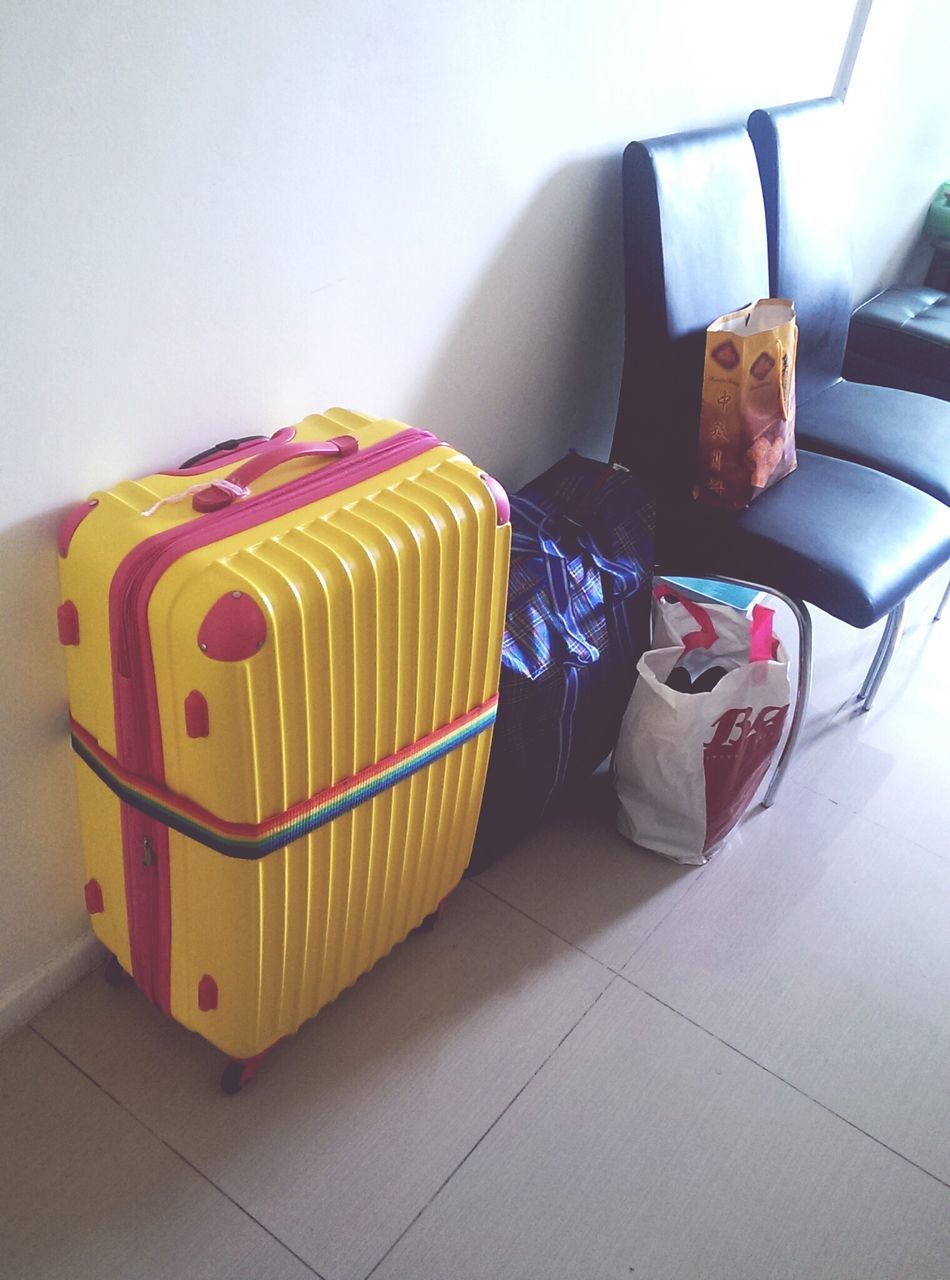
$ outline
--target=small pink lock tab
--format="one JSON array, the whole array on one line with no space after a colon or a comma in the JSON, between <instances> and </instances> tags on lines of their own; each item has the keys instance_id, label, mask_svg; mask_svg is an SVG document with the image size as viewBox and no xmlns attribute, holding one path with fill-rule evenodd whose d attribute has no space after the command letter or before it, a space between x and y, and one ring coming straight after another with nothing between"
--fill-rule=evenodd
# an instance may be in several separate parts
<instances>
[{"instance_id":1,"label":"small pink lock tab","mask_svg":"<svg viewBox=\"0 0 950 1280\"><path fill-rule=\"evenodd\" d=\"M64 646L78 646L80 637L78 610L74 602L67 599L57 610L57 621L59 641Z\"/></svg>"},{"instance_id":2,"label":"small pink lock tab","mask_svg":"<svg viewBox=\"0 0 950 1280\"><path fill-rule=\"evenodd\" d=\"M186 731L189 738L208 738L210 729L208 704L204 695L198 690L192 690L185 699L184 704Z\"/></svg>"},{"instance_id":3,"label":"small pink lock tab","mask_svg":"<svg viewBox=\"0 0 950 1280\"><path fill-rule=\"evenodd\" d=\"M218 989L216 981L211 975L204 974L198 984L198 1007L202 1012L214 1010L218 1007Z\"/></svg>"}]
</instances>

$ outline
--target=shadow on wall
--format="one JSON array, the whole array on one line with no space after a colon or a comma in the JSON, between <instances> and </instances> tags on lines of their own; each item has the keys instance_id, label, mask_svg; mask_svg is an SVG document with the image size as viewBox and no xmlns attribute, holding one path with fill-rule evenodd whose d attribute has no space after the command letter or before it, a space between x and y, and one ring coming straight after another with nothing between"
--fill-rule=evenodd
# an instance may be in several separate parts
<instances>
[{"instance_id":1,"label":"shadow on wall","mask_svg":"<svg viewBox=\"0 0 950 1280\"><path fill-rule=\"evenodd\" d=\"M429 373L425 387L412 404L409 420L464 443L466 449L513 490L573 447L589 455L607 457L616 416L623 351L623 261L621 213L621 153L573 162L554 174L541 189L481 279Z\"/></svg>"},{"instance_id":2,"label":"shadow on wall","mask_svg":"<svg viewBox=\"0 0 950 1280\"><path fill-rule=\"evenodd\" d=\"M0 750L0 812L4 817L0 864L4 892L0 897L0 988L47 962L58 947L72 941L88 930L82 904L82 864L75 787L68 733L65 667L57 640L56 609L59 599L55 538L61 513L59 509L0 530L0 652L3 656L3 711Z\"/></svg>"}]
</instances>

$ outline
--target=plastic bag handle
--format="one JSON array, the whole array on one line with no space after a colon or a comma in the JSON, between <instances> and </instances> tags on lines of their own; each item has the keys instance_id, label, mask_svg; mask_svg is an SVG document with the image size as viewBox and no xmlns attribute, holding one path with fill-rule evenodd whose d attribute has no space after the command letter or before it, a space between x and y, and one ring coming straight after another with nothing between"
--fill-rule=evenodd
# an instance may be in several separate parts
<instances>
[{"instance_id":1,"label":"plastic bag handle","mask_svg":"<svg viewBox=\"0 0 950 1280\"><path fill-rule=\"evenodd\" d=\"M356 438L352 436L343 436L324 441L320 441L278 444L253 456L223 479L228 488L217 488L215 483L194 495L192 504L195 511L205 512L218 509L234 501L237 492L247 489L251 482L275 467L298 458L315 456L340 458L356 452L359 446Z\"/></svg>"},{"instance_id":2,"label":"plastic bag handle","mask_svg":"<svg viewBox=\"0 0 950 1280\"><path fill-rule=\"evenodd\" d=\"M668 597L675 599L700 625L700 630L683 637L684 653L697 648L709 648L717 638L714 624L708 612L695 602L690 600L671 586L657 585L654 589L654 594L657 599ZM749 629L749 663L772 660L774 647L773 627L775 610L757 603L753 608Z\"/></svg>"},{"instance_id":3,"label":"plastic bag handle","mask_svg":"<svg viewBox=\"0 0 950 1280\"><path fill-rule=\"evenodd\" d=\"M689 634L683 637L684 652L690 652L697 648L709 648L717 640L717 634L711 618L707 611L671 586L658 584L654 589L655 599L670 597L685 608L690 615L700 626L700 630Z\"/></svg>"},{"instance_id":4,"label":"plastic bag handle","mask_svg":"<svg viewBox=\"0 0 950 1280\"><path fill-rule=\"evenodd\" d=\"M760 604L756 604L753 609L750 625L750 635L749 662L770 661L773 657L773 632L774 610Z\"/></svg>"}]
</instances>

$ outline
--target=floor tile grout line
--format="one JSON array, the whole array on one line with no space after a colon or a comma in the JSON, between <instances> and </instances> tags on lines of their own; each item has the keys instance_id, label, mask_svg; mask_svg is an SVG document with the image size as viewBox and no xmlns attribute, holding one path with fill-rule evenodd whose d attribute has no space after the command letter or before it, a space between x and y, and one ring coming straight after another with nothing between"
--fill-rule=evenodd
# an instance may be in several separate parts
<instances>
[{"instance_id":1,"label":"floor tile grout line","mask_svg":"<svg viewBox=\"0 0 950 1280\"><path fill-rule=\"evenodd\" d=\"M944 862L950 861L950 853L942 853L917 840L897 832L884 824L881 824L888 833L905 840L908 844L917 849L939 859Z\"/></svg>"},{"instance_id":2,"label":"floor tile grout line","mask_svg":"<svg viewBox=\"0 0 950 1280\"><path fill-rule=\"evenodd\" d=\"M658 1004L781 1083L887 1151L942 1186L950 1189L949 1183L861 1127L771 1068L762 1063L664 1000L621 973L619 978L645 996Z\"/></svg>"},{"instance_id":3,"label":"floor tile grout line","mask_svg":"<svg viewBox=\"0 0 950 1280\"><path fill-rule=\"evenodd\" d=\"M64 1051L35 1027L32 1023L27 1023L30 1031L103 1094L138 1125L194 1172L240 1212L304 1267L317 1280L327 1280L264 1224L217 1184L203 1171L195 1165L83 1068Z\"/></svg>"},{"instance_id":4,"label":"floor tile grout line","mask_svg":"<svg viewBox=\"0 0 950 1280\"><path fill-rule=\"evenodd\" d=\"M942 1179L848 1119L779 1074L638 984L624 973L563 936L476 878L471 878L471 883L577 952L591 960L612 975L604 988L561 1039L532 1075L513 1097L367 1274L367 1279L377 1270L541 1071L619 977L629 985L794 1091L942 1186L949 1186ZM132 1118L300 1263L311 1274L323 1280L320 1274L242 1206L84 1070L30 1022L28 1026L32 1032ZM622 967L626 967L694 889L708 868L704 866L685 891L640 942ZM841 803L797 779L799 785L813 794L834 804ZM921 851L940 857L918 841L909 841ZM852 806L844 805L847 810L861 816ZM882 823L876 823L886 830L891 830Z\"/></svg>"},{"instance_id":5,"label":"floor tile grout line","mask_svg":"<svg viewBox=\"0 0 950 1280\"><path fill-rule=\"evenodd\" d=\"M684 892L679 896L669 909L644 936L620 967L619 976L623 976L623 971L644 948L660 927L666 923L674 913L695 889L708 870L708 863L697 869L698 873Z\"/></svg>"},{"instance_id":6,"label":"floor tile grout line","mask_svg":"<svg viewBox=\"0 0 950 1280\"><path fill-rule=\"evenodd\" d=\"M498 891L475 879L471 881L484 891L564 943L618 976L622 976L622 971L640 951L655 933L670 917L695 888L709 868L708 864L695 867L697 874L690 884L655 924L651 927L629 955L617 966L597 956L560 934L549 925L533 916L523 908L511 902Z\"/></svg>"},{"instance_id":7,"label":"floor tile grout line","mask_svg":"<svg viewBox=\"0 0 950 1280\"><path fill-rule=\"evenodd\" d=\"M613 974L619 977L619 971L607 962L597 957L579 945L560 934L549 925L539 920L522 908L511 902L495 890L473 879L471 882L484 892L563 943Z\"/></svg>"},{"instance_id":8,"label":"floor tile grout line","mask_svg":"<svg viewBox=\"0 0 950 1280\"><path fill-rule=\"evenodd\" d=\"M852 803L848 803L831 796L796 777L796 783L816 797L840 807L853 816L868 822L894 838L898 839L919 850L939 859L943 862L950 861L950 855L938 851L885 822L871 817L863 812Z\"/></svg>"},{"instance_id":9,"label":"floor tile grout line","mask_svg":"<svg viewBox=\"0 0 950 1280\"><path fill-rule=\"evenodd\" d=\"M603 989L581 1014L530 1076L517 1091L462 1158L444 1179L422 1207L362 1279L369 1280L421 1218L465 1164L488 1137L529 1086L533 1083L568 1039L572 1035L620 976L614 973Z\"/></svg>"}]
</instances>

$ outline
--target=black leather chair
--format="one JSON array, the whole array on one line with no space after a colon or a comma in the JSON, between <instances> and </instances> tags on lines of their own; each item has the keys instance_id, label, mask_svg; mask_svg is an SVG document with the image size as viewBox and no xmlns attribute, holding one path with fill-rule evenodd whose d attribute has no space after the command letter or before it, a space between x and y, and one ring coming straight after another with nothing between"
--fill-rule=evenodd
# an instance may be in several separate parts
<instances>
[{"instance_id":1,"label":"black leather chair","mask_svg":"<svg viewBox=\"0 0 950 1280\"><path fill-rule=\"evenodd\" d=\"M908 390L950 401L950 294L924 285L898 285L879 292L857 308L851 316L843 373L848 380Z\"/></svg>"},{"instance_id":2,"label":"black leather chair","mask_svg":"<svg viewBox=\"0 0 950 1280\"><path fill-rule=\"evenodd\" d=\"M873 296L855 310L851 317L843 371L848 380L918 392L950 402L950 295L924 285L892 287ZM950 597L949 582L934 616L934 621L939 621Z\"/></svg>"},{"instance_id":3,"label":"black leather chair","mask_svg":"<svg viewBox=\"0 0 950 1280\"><path fill-rule=\"evenodd\" d=\"M946 402L914 392L844 380L842 376L852 305L850 231L847 216L844 109L839 99L830 98L753 111L748 122L762 182L768 235L770 288L773 295L794 299L799 325L796 438L805 448L860 463L899 478L950 504L950 407Z\"/></svg>"},{"instance_id":4,"label":"black leather chair","mask_svg":"<svg viewBox=\"0 0 950 1280\"><path fill-rule=\"evenodd\" d=\"M755 154L746 128L735 126L631 143L624 153L623 175L626 323L624 369L612 458L650 479L658 506L658 570L664 574L715 576L762 586L789 602L800 626L799 693L783 755L764 802L773 802L802 723L810 684L811 628L805 600L858 628L898 615L906 596L950 558L950 511L943 503L900 479L840 458L801 448L797 469L738 514L723 513L692 501L706 326L719 315L770 294L764 208ZM864 705L870 706L897 637L889 625L863 687Z\"/></svg>"}]
</instances>

